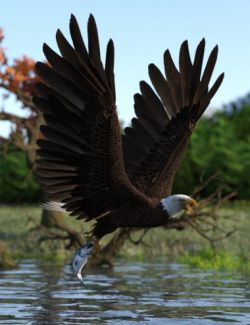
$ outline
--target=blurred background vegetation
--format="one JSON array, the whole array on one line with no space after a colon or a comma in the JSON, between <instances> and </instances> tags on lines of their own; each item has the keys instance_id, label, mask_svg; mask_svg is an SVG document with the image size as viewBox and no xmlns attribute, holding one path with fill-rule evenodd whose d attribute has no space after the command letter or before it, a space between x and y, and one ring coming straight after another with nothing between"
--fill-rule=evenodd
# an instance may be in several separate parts
<instances>
[{"instance_id":1,"label":"blurred background vegetation","mask_svg":"<svg viewBox=\"0 0 250 325\"><path fill-rule=\"evenodd\" d=\"M176 176L174 186L174 193L194 194L201 183L198 193L198 198L206 202L201 213L196 215L198 222L201 215L210 228L199 228L199 223L186 221L165 229L155 229L145 234L141 231L134 233L125 230L107 241L102 254L142 258L162 254L170 256L179 256L181 261L208 267L207 261L214 267L223 267L240 268L243 264L249 271L249 222L250 172L250 94L246 97L214 110L212 114L204 116L193 133L188 150ZM0 240L9 244L15 257L39 256L46 252L48 256L67 256L65 248L77 247L84 239L78 236L90 227L59 213L46 214L38 205L42 200L42 192L34 174L36 140L39 135L39 126L43 120L31 100L36 91L36 86L39 81L34 72L34 61L26 56L10 61L4 48L0 46L0 88L2 89L3 103L12 95L21 104L25 114L21 117L3 109L0 113L0 121L8 121L11 125L11 131L8 137L0 137ZM215 246L220 248L219 259L215 259L211 250L215 249L214 242L221 238L224 242ZM212 240L207 234L212 229L217 240ZM2 254L11 266L7 253ZM0 43L4 38L2 31L0 31ZM0 267L1 265L1 254L5 249L0 250ZM221 237L216 233L225 231ZM185 232L179 231L188 228ZM222 208L221 203L226 203ZM211 216L212 222L208 220Z\"/></svg>"},{"instance_id":2,"label":"blurred background vegetation","mask_svg":"<svg viewBox=\"0 0 250 325\"><path fill-rule=\"evenodd\" d=\"M219 172L219 176L214 183L208 185L202 192L203 196L211 194L219 185L223 185L226 193L237 190L237 199L242 200L247 200L250 196L250 103L248 103L248 96L244 100L231 104L224 108L217 111L208 117L206 116L202 118L194 132L187 152L175 180L174 187L174 193L191 193L200 181L201 176L206 179ZM34 175L30 170L24 151L11 144L7 144L2 143L0 154L0 197L1 203L30 203L39 202L41 195L41 189Z\"/></svg>"}]
</instances>

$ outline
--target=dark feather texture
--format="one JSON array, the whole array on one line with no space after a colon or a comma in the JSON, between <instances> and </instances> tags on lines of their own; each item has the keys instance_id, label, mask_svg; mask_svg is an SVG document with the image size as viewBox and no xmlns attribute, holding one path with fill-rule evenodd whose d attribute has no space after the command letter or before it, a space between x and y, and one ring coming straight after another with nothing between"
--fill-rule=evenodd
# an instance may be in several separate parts
<instances>
[{"instance_id":1,"label":"dark feather texture","mask_svg":"<svg viewBox=\"0 0 250 325\"><path fill-rule=\"evenodd\" d=\"M61 201L70 214L88 219L95 218L102 214L119 206L123 195L134 195L133 188L126 176L122 158L122 151L119 122L117 116L115 102L114 69L114 47L112 41L108 42L105 70L103 67L100 56L100 50L97 29L93 16L90 16L88 24L88 52L80 32L76 19L72 15L70 23L70 30L73 42L74 48L69 44L60 31L57 32L57 41L62 57L57 54L45 44L43 48L50 67L43 63L36 63L36 72L47 85L39 85L40 97L34 97L34 103L42 112L46 125L41 125L41 132L45 138L37 141L39 148L37 152L41 159L38 159L36 172L49 199Z\"/></svg>"},{"instance_id":2,"label":"dark feather texture","mask_svg":"<svg viewBox=\"0 0 250 325\"><path fill-rule=\"evenodd\" d=\"M205 44L204 38L198 45L195 56L194 63L191 62L187 41L183 42L180 49L179 64L179 72L177 69L168 50L164 53L164 63L166 76L166 80L157 67L152 64L149 67L149 75L156 92L156 94L145 82L141 82L141 94L135 94L135 111L138 118L133 120L132 127L125 129L125 134L123 144L124 158L126 170L132 183L143 192L149 196L162 198L171 194L173 179L189 141L190 136L195 125L219 87L223 79L223 74L218 78L210 90L208 90L209 84L216 60L217 56L218 48L214 48L210 55L202 76L201 75L202 64ZM146 132L150 135L151 141L148 141L146 147L144 137ZM138 149L143 147L143 151Z\"/></svg>"},{"instance_id":3,"label":"dark feather texture","mask_svg":"<svg viewBox=\"0 0 250 325\"><path fill-rule=\"evenodd\" d=\"M94 17L90 15L88 22L88 46L86 46L80 31L76 18L72 15L70 21L70 31L73 47L66 39L59 29L55 35L61 56L54 51L46 44L42 47L49 65L37 62L36 71L44 82L38 85L39 97L34 97L34 103L43 115L44 123L41 127L42 138L37 140L38 148L37 153L36 172L48 199L61 202L70 215L88 220L97 219L93 232L97 239L119 227L149 227L164 225L169 215L162 207L159 200L171 194L173 179L188 143L193 129L222 82L223 74L218 78L209 90L209 84L217 58L218 47L211 52L203 73L201 75L205 44L204 38L198 45L193 64L191 60L187 40L181 45L179 59L179 71L174 63L168 49L164 54L165 77L154 64L149 64L149 75L154 88L144 81L140 82L140 93L135 94L134 98L136 118L133 118L131 127L126 128L121 141L120 128L115 105L114 46L112 39L107 43L105 65L102 62L97 28Z\"/></svg>"}]
</instances>

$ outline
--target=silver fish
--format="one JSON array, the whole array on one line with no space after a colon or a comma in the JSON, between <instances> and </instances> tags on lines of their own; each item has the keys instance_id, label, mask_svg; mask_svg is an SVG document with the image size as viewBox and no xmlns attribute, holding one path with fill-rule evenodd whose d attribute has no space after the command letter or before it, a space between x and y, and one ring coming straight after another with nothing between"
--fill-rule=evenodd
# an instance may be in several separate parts
<instances>
[{"instance_id":1,"label":"silver fish","mask_svg":"<svg viewBox=\"0 0 250 325\"><path fill-rule=\"evenodd\" d=\"M88 258L91 254L93 250L94 246L92 242L87 242L87 243L81 246L76 252L72 262L72 266L73 274L78 278L81 283L83 283L83 281L81 271L82 269L86 264L88 260Z\"/></svg>"}]
</instances>

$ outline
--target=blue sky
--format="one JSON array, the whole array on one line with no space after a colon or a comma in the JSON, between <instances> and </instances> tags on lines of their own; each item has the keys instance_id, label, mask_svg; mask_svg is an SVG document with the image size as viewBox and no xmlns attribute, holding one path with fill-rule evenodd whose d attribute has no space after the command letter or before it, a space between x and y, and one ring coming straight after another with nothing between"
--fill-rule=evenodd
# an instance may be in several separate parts
<instances>
[{"instance_id":1,"label":"blue sky","mask_svg":"<svg viewBox=\"0 0 250 325\"><path fill-rule=\"evenodd\" d=\"M205 36L206 42L206 55L217 43L219 47L219 55L214 77L224 71L225 77L223 84L210 105L213 108L220 108L225 104L242 96L250 91L250 0L212 0L206 1L188 0L132 0L123 1L113 0L42 0L44 1L30 0L23 1L9 0L1 3L0 26L4 28L6 37L4 45L7 49L9 57L16 58L26 54L36 60L43 60L42 43L47 42L53 49L57 49L55 41L55 32L59 27L67 37L70 14L75 13L84 35L86 35L86 25L89 14L92 13L96 17L103 56L106 42L111 38L114 40L116 52L115 70L116 76L117 103L119 116L127 124L134 115L133 106L133 94L139 91L139 80L148 80L147 65L152 62L162 69L162 59L164 50L169 48L175 61L178 62L178 50L183 40L188 39L192 56L200 39ZM24 113L18 107L14 100L9 100L6 109L19 114ZM5 135L8 131L8 125L0 124L0 133Z\"/></svg>"}]
</instances>

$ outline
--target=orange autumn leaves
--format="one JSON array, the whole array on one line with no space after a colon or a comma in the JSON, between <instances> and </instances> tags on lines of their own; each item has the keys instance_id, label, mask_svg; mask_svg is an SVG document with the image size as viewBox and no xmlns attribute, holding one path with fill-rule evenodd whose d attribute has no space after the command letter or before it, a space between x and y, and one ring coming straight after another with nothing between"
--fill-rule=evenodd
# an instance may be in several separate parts
<instances>
[{"instance_id":1,"label":"orange autumn leaves","mask_svg":"<svg viewBox=\"0 0 250 325\"><path fill-rule=\"evenodd\" d=\"M36 85L39 81L39 78L35 75L34 71L34 67L35 61L25 55L18 59L14 59L10 64L9 60L6 55L6 50L1 44L4 38L4 34L2 29L0 29L0 82L0 86L5 89L12 93L17 94L21 92L25 96L33 96L36 92Z\"/></svg>"},{"instance_id":2,"label":"orange autumn leaves","mask_svg":"<svg viewBox=\"0 0 250 325\"><path fill-rule=\"evenodd\" d=\"M3 65L1 64L5 64L7 63L7 59L5 54L5 50L4 48L0 46L0 64ZM2 42L4 38L3 30L4 29L0 28L0 45L1 43Z\"/></svg>"}]
</instances>

